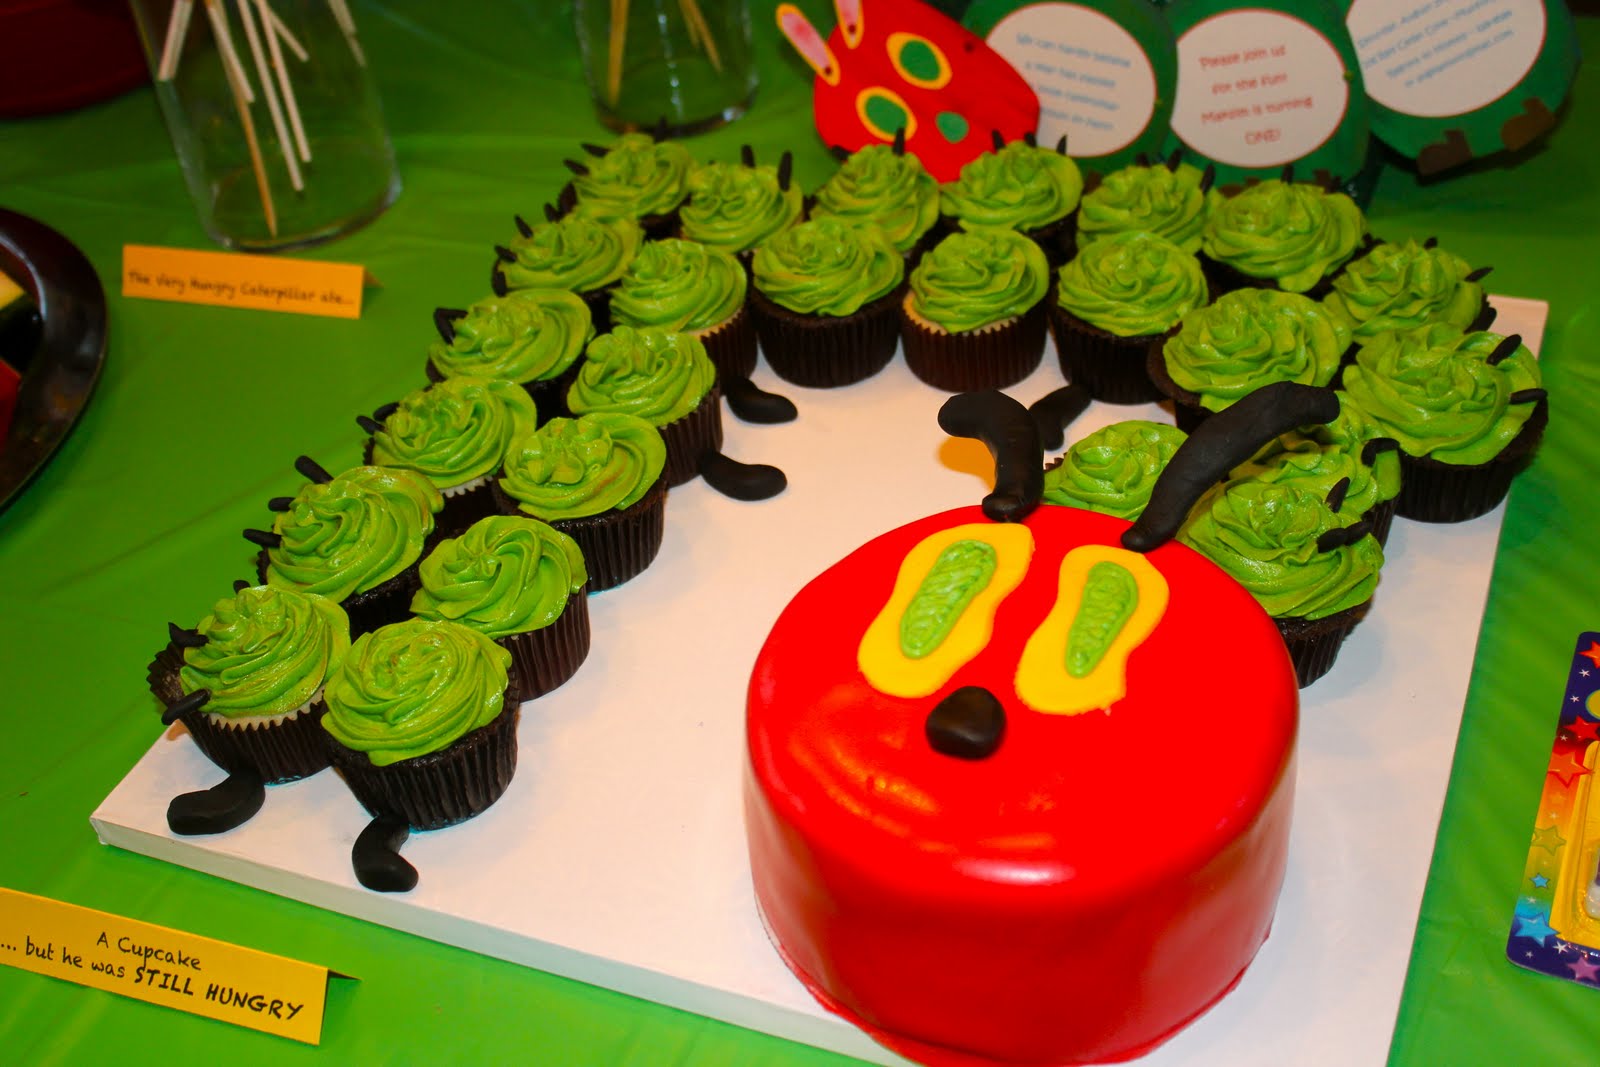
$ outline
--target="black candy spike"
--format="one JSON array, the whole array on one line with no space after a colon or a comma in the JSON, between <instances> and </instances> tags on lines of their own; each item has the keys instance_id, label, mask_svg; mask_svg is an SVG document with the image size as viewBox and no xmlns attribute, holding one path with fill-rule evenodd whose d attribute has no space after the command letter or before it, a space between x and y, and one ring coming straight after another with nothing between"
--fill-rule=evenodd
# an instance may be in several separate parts
<instances>
[{"instance_id":1,"label":"black candy spike","mask_svg":"<svg viewBox=\"0 0 1600 1067\"><path fill-rule=\"evenodd\" d=\"M1501 340L1486 358L1485 362L1491 366L1497 365L1513 355L1522 346L1522 338L1520 334L1513 334L1505 337Z\"/></svg>"},{"instance_id":2,"label":"black candy spike","mask_svg":"<svg viewBox=\"0 0 1600 1067\"><path fill-rule=\"evenodd\" d=\"M1341 355L1341 363L1349 363L1354 361L1362 346L1359 341L1353 341Z\"/></svg>"},{"instance_id":3,"label":"black candy spike","mask_svg":"<svg viewBox=\"0 0 1600 1067\"><path fill-rule=\"evenodd\" d=\"M792 153L786 149L780 158L777 170L777 182L781 191L788 191L792 178L793 160Z\"/></svg>"},{"instance_id":4,"label":"black candy spike","mask_svg":"<svg viewBox=\"0 0 1600 1067\"><path fill-rule=\"evenodd\" d=\"M1134 161L1137 166L1148 168L1152 163L1150 155L1146 152L1140 152L1135 157Z\"/></svg>"},{"instance_id":5,"label":"black candy spike","mask_svg":"<svg viewBox=\"0 0 1600 1067\"><path fill-rule=\"evenodd\" d=\"M851 154L849 150L839 145L833 145L829 147L829 151L833 158L838 162L843 162L849 158Z\"/></svg>"},{"instance_id":6,"label":"black candy spike","mask_svg":"<svg viewBox=\"0 0 1600 1067\"><path fill-rule=\"evenodd\" d=\"M893 154L897 156L904 156L906 149L906 131L903 125L897 129L892 146Z\"/></svg>"},{"instance_id":7,"label":"black candy spike","mask_svg":"<svg viewBox=\"0 0 1600 1067\"><path fill-rule=\"evenodd\" d=\"M1037 147L1037 137L1035 131L1029 131L1024 133L1023 138L1024 143L1029 147Z\"/></svg>"},{"instance_id":8,"label":"black candy spike","mask_svg":"<svg viewBox=\"0 0 1600 1067\"><path fill-rule=\"evenodd\" d=\"M1202 174L1198 187L1202 193L1209 192L1214 185L1216 180L1216 167L1214 163L1208 163Z\"/></svg>"},{"instance_id":9,"label":"black candy spike","mask_svg":"<svg viewBox=\"0 0 1600 1067\"><path fill-rule=\"evenodd\" d=\"M658 143L665 141L669 139L669 125L667 116L663 113L658 119L654 128L649 132L652 140Z\"/></svg>"},{"instance_id":10,"label":"black candy spike","mask_svg":"<svg viewBox=\"0 0 1600 1067\"><path fill-rule=\"evenodd\" d=\"M293 504L293 497L287 496L279 496L268 499L267 506L269 510L275 512L287 512Z\"/></svg>"},{"instance_id":11,"label":"black candy spike","mask_svg":"<svg viewBox=\"0 0 1600 1067\"><path fill-rule=\"evenodd\" d=\"M243 531L243 535L246 539L263 548L273 548L281 546L282 540L281 535L274 532L248 528Z\"/></svg>"},{"instance_id":12,"label":"black candy spike","mask_svg":"<svg viewBox=\"0 0 1600 1067\"><path fill-rule=\"evenodd\" d=\"M251 587L251 583L246 580L240 579L233 581L232 586L233 591L236 595L244 590Z\"/></svg>"},{"instance_id":13,"label":"black candy spike","mask_svg":"<svg viewBox=\"0 0 1600 1067\"><path fill-rule=\"evenodd\" d=\"M372 417L377 420L382 421L386 420L398 410L399 406L399 401L393 401L385 404L374 410Z\"/></svg>"},{"instance_id":14,"label":"black candy spike","mask_svg":"<svg viewBox=\"0 0 1600 1067\"><path fill-rule=\"evenodd\" d=\"M182 648L195 648L202 647L208 643L208 639L196 630L183 628L169 621L168 626L169 637L173 645Z\"/></svg>"},{"instance_id":15,"label":"black candy spike","mask_svg":"<svg viewBox=\"0 0 1600 1067\"><path fill-rule=\"evenodd\" d=\"M517 262L517 254L504 245L495 244L494 249L497 258L500 262L509 264Z\"/></svg>"},{"instance_id":16,"label":"black candy spike","mask_svg":"<svg viewBox=\"0 0 1600 1067\"><path fill-rule=\"evenodd\" d=\"M1423 242L1423 248L1431 250L1437 247L1439 243L1437 236L1430 236Z\"/></svg>"},{"instance_id":17,"label":"black candy spike","mask_svg":"<svg viewBox=\"0 0 1600 1067\"><path fill-rule=\"evenodd\" d=\"M163 725L169 725L185 715L200 709L208 702L211 696L211 691L206 688L199 688L185 695L164 709L162 716Z\"/></svg>"},{"instance_id":18,"label":"black candy spike","mask_svg":"<svg viewBox=\"0 0 1600 1067\"><path fill-rule=\"evenodd\" d=\"M1058 154L1064 156L1068 155L1068 136L1064 132L1057 141L1056 150Z\"/></svg>"},{"instance_id":19,"label":"black candy spike","mask_svg":"<svg viewBox=\"0 0 1600 1067\"><path fill-rule=\"evenodd\" d=\"M750 144L747 143L740 146L740 159L743 166L748 167L752 167L756 166L756 158L754 150Z\"/></svg>"},{"instance_id":20,"label":"black candy spike","mask_svg":"<svg viewBox=\"0 0 1600 1067\"><path fill-rule=\"evenodd\" d=\"M559 209L555 204L547 202L543 207L543 212L547 221L553 222L559 220L561 213Z\"/></svg>"},{"instance_id":21,"label":"black candy spike","mask_svg":"<svg viewBox=\"0 0 1600 1067\"><path fill-rule=\"evenodd\" d=\"M533 230L529 223L519 214L514 214L513 218L516 228L521 236L525 238L532 236Z\"/></svg>"},{"instance_id":22,"label":"black candy spike","mask_svg":"<svg viewBox=\"0 0 1600 1067\"><path fill-rule=\"evenodd\" d=\"M1336 514L1339 513L1347 496L1350 486L1350 477L1343 477L1331 488L1326 497L1325 501L1330 510Z\"/></svg>"},{"instance_id":23,"label":"black candy spike","mask_svg":"<svg viewBox=\"0 0 1600 1067\"><path fill-rule=\"evenodd\" d=\"M356 415L356 421L359 427L365 432L369 434L375 434L383 430L383 424L365 415Z\"/></svg>"},{"instance_id":24,"label":"black candy spike","mask_svg":"<svg viewBox=\"0 0 1600 1067\"><path fill-rule=\"evenodd\" d=\"M1169 172L1176 172L1181 164L1183 155L1183 147L1177 147L1169 156L1165 162L1165 165Z\"/></svg>"},{"instance_id":25,"label":"black candy spike","mask_svg":"<svg viewBox=\"0 0 1600 1067\"><path fill-rule=\"evenodd\" d=\"M597 158L604 157L608 152L608 148L591 143L586 142L579 144L583 151L589 155Z\"/></svg>"},{"instance_id":26,"label":"black candy spike","mask_svg":"<svg viewBox=\"0 0 1600 1067\"><path fill-rule=\"evenodd\" d=\"M1284 165L1280 174L1281 181L1285 184L1294 184L1294 167L1292 162Z\"/></svg>"},{"instance_id":27,"label":"black candy spike","mask_svg":"<svg viewBox=\"0 0 1600 1067\"><path fill-rule=\"evenodd\" d=\"M1508 404L1535 404L1547 398L1547 390L1540 388L1529 388L1512 393L1508 398Z\"/></svg>"},{"instance_id":28,"label":"black candy spike","mask_svg":"<svg viewBox=\"0 0 1600 1067\"><path fill-rule=\"evenodd\" d=\"M996 151L1003 149L1006 143L1003 134L997 129L991 129L991 140L993 148Z\"/></svg>"},{"instance_id":29,"label":"black candy spike","mask_svg":"<svg viewBox=\"0 0 1600 1067\"><path fill-rule=\"evenodd\" d=\"M505 297L509 291L508 285L500 269L500 265L497 261L492 268L490 282L492 292L499 297Z\"/></svg>"},{"instance_id":30,"label":"black candy spike","mask_svg":"<svg viewBox=\"0 0 1600 1067\"><path fill-rule=\"evenodd\" d=\"M1398 451L1400 447L1398 440L1388 437L1377 437L1369 440L1364 444L1360 458L1363 465L1369 467L1373 466L1377 456L1384 452L1391 451Z\"/></svg>"},{"instance_id":31,"label":"black candy spike","mask_svg":"<svg viewBox=\"0 0 1600 1067\"><path fill-rule=\"evenodd\" d=\"M1473 271L1466 275L1465 280L1471 282L1477 282L1488 276L1494 270L1494 266L1484 266Z\"/></svg>"},{"instance_id":32,"label":"black candy spike","mask_svg":"<svg viewBox=\"0 0 1600 1067\"><path fill-rule=\"evenodd\" d=\"M1320 552L1329 552L1341 547L1354 544L1372 532L1372 521L1370 517L1365 516L1352 525L1326 531L1318 538L1317 547Z\"/></svg>"},{"instance_id":33,"label":"black candy spike","mask_svg":"<svg viewBox=\"0 0 1600 1067\"><path fill-rule=\"evenodd\" d=\"M563 164L568 170L576 176L588 176L590 172L588 166L578 160L564 159Z\"/></svg>"},{"instance_id":34,"label":"black candy spike","mask_svg":"<svg viewBox=\"0 0 1600 1067\"><path fill-rule=\"evenodd\" d=\"M465 317L466 311L462 309L439 307L433 311L433 322L440 337L447 345L455 340L455 332L453 326L454 320Z\"/></svg>"},{"instance_id":35,"label":"black candy spike","mask_svg":"<svg viewBox=\"0 0 1600 1067\"><path fill-rule=\"evenodd\" d=\"M295 470L309 480L318 484L327 484L333 480L332 475L308 456L302 455L296 458L294 465Z\"/></svg>"},{"instance_id":36,"label":"black candy spike","mask_svg":"<svg viewBox=\"0 0 1600 1067\"><path fill-rule=\"evenodd\" d=\"M1006 724L1004 709L997 697L987 689L976 686L967 686L956 690L938 703L925 720L924 733L931 747L941 754L961 759L976 760L987 758L997 750L1004 736Z\"/></svg>"}]
</instances>

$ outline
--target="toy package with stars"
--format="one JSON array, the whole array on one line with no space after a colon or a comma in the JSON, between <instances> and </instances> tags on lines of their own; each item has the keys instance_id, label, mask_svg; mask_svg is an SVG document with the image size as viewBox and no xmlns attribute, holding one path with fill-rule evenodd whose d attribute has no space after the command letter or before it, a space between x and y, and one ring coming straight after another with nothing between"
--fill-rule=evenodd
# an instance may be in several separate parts
<instances>
[{"instance_id":1,"label":"toy package with stars","mask_svg":"<svg viewBox=\"0 0 1600 1067\"><path fill-rule=\"evenodd\" d=\"M1507 945L1507 957L1519 966L1591 986L1600 985L1600 791L1596 790L1595 773L1600 755L1600 632L1583 632L1577 641L1527 858Z\"/></svg>"}]
</instances>

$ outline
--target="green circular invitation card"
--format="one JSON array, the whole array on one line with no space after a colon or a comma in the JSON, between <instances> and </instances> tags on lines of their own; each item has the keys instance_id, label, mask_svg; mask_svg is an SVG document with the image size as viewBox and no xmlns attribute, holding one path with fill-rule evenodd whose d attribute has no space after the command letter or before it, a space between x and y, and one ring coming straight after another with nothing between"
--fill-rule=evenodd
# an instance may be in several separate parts
<instances>
[{"instance_id":1,"label":"green circular invitation card","mask_svg":"<svg viewBox=\"0 0 1600 1067\"><path fill-rule=\"evenodd\" d=\"M1088 169L1105 173L1131 162L1139 153L1159 153L1166 139L1176 84L1175 40L1158 10L1147 0L1078 0L1074 2L1026 2L1022 0L974 0L962 22L1016 69L1035 91L1040 101L1039 143L1052 146L1065 134L1069 153Z\"/></svg>"}]
</instances>

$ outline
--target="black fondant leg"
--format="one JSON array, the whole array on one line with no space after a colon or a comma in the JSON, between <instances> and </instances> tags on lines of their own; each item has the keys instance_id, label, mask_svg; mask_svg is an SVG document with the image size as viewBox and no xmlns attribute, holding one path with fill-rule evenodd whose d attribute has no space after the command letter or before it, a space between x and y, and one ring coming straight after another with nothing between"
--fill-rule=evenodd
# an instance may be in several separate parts
<instances>
[{"instance_id":1,"label":"black fondant leg","mask_svg":"<svg viewBox=\"0 0 1600 1067\"><path fill-rule=\"evenodd\" d=\"M258 812L264 802L265 790L260 776L250 771L240 771L230 775L219 784L209 789L183 794L173 798L168 807L167 821L172 833L187 836L215 834L232 829L246 822Z\"/></svg>"},{"instance_id":2,"label":"black fondant leg","mask_svg":"<svg viewBox=\"0 0 1600 1067\"><path fill-rule=\"evenodd\" d=\"M787 487L787 479L783 471L771 465L742 463L715 451L709 451L702 456L699 468L700 475L711 488L733 499L751 501L768 499L782 492Z\"/></svg>"},{"instance_id":3,"label":"black fondant leg","mask_svg":"<svg viewBox=\"0 0 1600 1067\"><path fill-rule=\"evenodd\" d=\"M419 873L398 852L409 836L410 828L408 824L391 816L378 816L363 830L352 847L352 866L358 880L364 887L377 892L408 892L416 886Z\"/></svg>"},{"instance_id":4,"label":"black fondant leg","mask_svg":"<svg viewBox=\"0 0 1600 1067\"><path fill-rule=\"evenodd\" d=\"M793 421L797 416L797 410L793 402L786 397L762 390L747 376L725 378L721 383L722 391L731 412L742 421L760 424L772 424Z\"/></svg>"},{"instance_id":5,"label":"black fondant leg","mask_svg":"<svg viewBox=\"0 0 1600 1067\"><path fill-rule=\"evenodd\" d=\"M1062 447L1064 440L1064 429L1086 409L1091 399L1086 388L1080 385L1068 385L1047 394L1029 406L1028 410L1037 427L1042 448L1046 451L1053 451Z\"/></svg>"}]
</instances>

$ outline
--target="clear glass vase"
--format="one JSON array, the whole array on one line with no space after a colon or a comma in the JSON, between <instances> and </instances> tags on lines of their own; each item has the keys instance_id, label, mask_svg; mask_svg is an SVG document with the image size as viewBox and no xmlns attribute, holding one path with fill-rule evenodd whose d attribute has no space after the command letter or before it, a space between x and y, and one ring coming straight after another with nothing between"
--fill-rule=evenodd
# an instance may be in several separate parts
<instances>
[{"instance_id":1,"label":"clear glass vase","mask_svg":"<svg viewBox=\"0 0 1600 1067\"><path fill-rule=\"evenodd\" d=\"M347 0L131 0L155 82L155 91L201 222L214 240L228 247L252 250L286 249L330 240L376 218L399 194L400 182L375 87Z\"/></svg>"}]
</instances>

